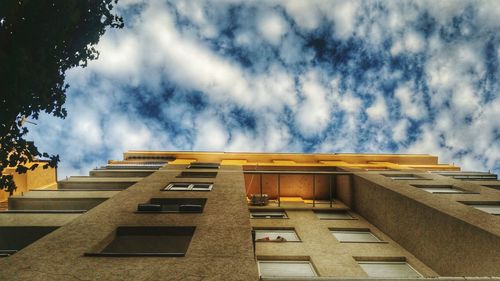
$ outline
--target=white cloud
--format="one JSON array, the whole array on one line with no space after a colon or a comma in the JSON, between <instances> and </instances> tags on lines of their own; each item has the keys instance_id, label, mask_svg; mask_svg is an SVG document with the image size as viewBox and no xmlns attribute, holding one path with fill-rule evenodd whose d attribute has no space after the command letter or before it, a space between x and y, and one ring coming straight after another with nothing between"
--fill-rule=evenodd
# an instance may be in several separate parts
<instances>
[{"instance_id":1,"label":"white cloud","mask_svg":"<svg viewBox=\"0 0 500 281\"><path fill-rule=\"evenodd\" d=\"M279 44L283 35L287 32L288 28L286 21L277 13L270 13L263 15L258 24L258 30L267 41L274 45Z\"/></svg>"},{"instance_id":2,"label":"white cloud","mask_svg":"<svg viewBox=\"0 0 500 281\"><path fill-rule=\"evenodd\" d=\"M92 70L96 70L103 74L103 75L115 77L126 81L132 84L136 85L142 82L138 79L140 76L138 72L140 70L137 66L141 60L140 46L133 33L127 32L126 34L117 38L105 37L99 42L100 59L90 63L89 66Z\"/></svg>"},{"instance_id":3,"label":"white cloud","mask_svg":"<svg viewBox=\"0 0 500 281\"><path fill-rule=\"evenodd\" d=\"M418 52L422 51L425 40L422 36L415 32L407 32L404 37L404 45L408 51L415 53Z\"/></svg>"},{"instance_id":4,"label":"white cloud","mask_svg":"<svg viewBox=\"0 0 500 281\"><path fill-rule=\"evenodd\" d=\"M439 145L439 137L434 131L431 126L427 125L423 125L422 132L416 141L409 146L406 150L408 153L429 154L438 154L445 157L449 154L443 155L443 151Z\"/></svg>"},{"instance_id":5,"label":"white cloud","mask_svg":"<svg viewBox=\"0 0 500 281\"><path fill-rule=\"evenodd\" d=\"M392 129L392 137L395 141L400 142L401 142L407 139L407 132L409 124L409 122L407 119L403 119L396 123L396 124Z\"/></svg>"},{"instance_id":6,"label":"white cloud","mask_svg":"<svg viewBox=\"0 0 500 281\"><path fill-rule=\"evenodd\" d=\"M295 22L299 27L308 31L312 30L318 27L321 19L320 12L318 8L317 2L311 1L301 1L289 0L284 2L284 6L288 14L292 16Z\"/></svg>"},{"instance_id":7,"label":"white cloud","mask_svg":"<svg viewBox=\"0 0 500 281\"><path fill-rule=\"evenodd\" d=\"M397 55L403 52L408 53L417 53L422 51L425 45L425 40L422 36L417 33L413 31L406 31L401 38L396 37L392 47L391 47L390 51L393 56Z\"/></svg>"},{"instance_id":8,"label":"white cloud","mask_svg":"<svg viewBox=\"0 0 500 281\"><path fill-rule=\"evenodd\" d=\"M193 143L196 150L207 150L224 151L227 143L228 137L228 133L222 123L217 119L217 115L212 113L204 113L199 116L196 121L196 135Z\"/></svg>"},{"instance_id":9,"label":"white cloud","mask_svg":"<svg viewBox=\"0 0 500 281\"><path fill-rule=\"evenodd\" d=\"M72 122L71 127L73 130L72 134L78 139L82 147L87 147L90 149L101 144L103 137L101 129L100 120L98 120L94 113L87 109L83 109L83 110L79 112L77 118L72 118Z\"/></svg>"},{"instance_id":10,"label":"white cloud","mask_svg":"<svg viewBox=\"0 0 500 281\"><path fill-rule=\"evenodd\" d=\"M285 35L281 46L279 50L280 57L286 65L299 63L310 62L313 58L313 51L309 50L303 48L303 40L301 37L290 31Z\"/></svg>"},{"instance_id":11,"label":"white cloud","mask_svg":"<svg viewBox=\"0 0 500 281\"><path fill-rule=\"evenodd\" d=\"M336 35L343 39L351 36L354 30L356 22L357 10L359 9L360 3L359 1L332 1L332 6L324 10L326 17L334 21L334 24Z\"/></svg>"},{"instance_id":12,"label":"white cloud","mask_svg":"<svg viewBox=\"0 0 500 281\"><path fill-rule=\"evenodd\" d=\"M309 137L323 132L330 120L330 107L327 98L326 89L322 86L318 80L317 74L312 70L301 77L301 92L303 96L303 100L298 106L296 114L296 119L298 127L302 134Z\"/></svg>"},{"instance_id":13,"label":"white cloud","mask_svg":"<svg viewBox=\"0 0 500 281\"><path fill-rule=\"evenodd\" d=\"M479 99L474 92L470 85L464 85L460 88L453 92L452 101L452 105L456 111L460 113L460 115L469 114L475 112L479 109L480 105Z\"/></svg>"},{"instance_id":14,"label":"white cloud","mask_svg":"<svg viewBox=\"0 0 500 281\"><path fill-rule=\"evenodd\" d=\"M498 119L500 106L495 79L487 75L485 44L500 26L499 7L495 1L391 1L387 2L345 1L273 1L256 3L228 0L215 2L201 1L149 1L133 7L141 12L130 19L123 30L108 30L97 46L101 53L100 60L91 62L87 68L67 71L67 80L70 84L67 105L69 115L66 120L54 120L44 116L30 134L39 144L42 150L61 154L63 161L59 175L81 174L111 158L120 158L123 151L129 149L153 149L278 151L395 152L433 153L440 156L441 162L455 162L469 169L488 169L499 165ZM428 23L419 22L425 13L433 19L429 23L435 30L425 35L418 29ZM323 57L314 57L319 51L310 39L324 36ZM466 12L474 15L454 27L453 20ZM120 9L124 11L141 1L120 1ZM149 109L147 104L159 104L159 109ZM395 142L400 150L393 151ZM488 101L484 97L491 91Z\"/></svg>"},{"instance_id":15,"label":"white cloud","mask_svg":"<svg viewBox=\"0 0 500 281\"><path fill-rule=\"evenodd\" d=\"M346 94L345 94L340 97L340 99L339 103L342 109L348 113L354 114L359 112L361 108L362 104L362 100L361 99L356 97L350 92Z\"/></svg>"},{"instance_id":16,"label":"white cloud","mask_svg":"<svg viewBox=\"0 0 500 281\"><path fill-rule=\"evenodd\" d=\"M399 101L401 107L400 110L402 115L406 116L415 120L418 120L422 118L427 115L427 111L424 105L422 98L422 94L417 91L413 90L408 84L403 84L396 88L394 95Z\"/></svg>"},{"instance_id":17,"label":"white cloud","mask_svg":"<svg viewBox=\"0 0 500 281\"><path fill-rule=\"evenodd\" d=\"M377 122L386 120L388 116L387 115L387 108L386 103L383 97L377 96L376 100L375 101L370 107L366 109L366 112L369 118Z\"/></svg>"}]
</instances>

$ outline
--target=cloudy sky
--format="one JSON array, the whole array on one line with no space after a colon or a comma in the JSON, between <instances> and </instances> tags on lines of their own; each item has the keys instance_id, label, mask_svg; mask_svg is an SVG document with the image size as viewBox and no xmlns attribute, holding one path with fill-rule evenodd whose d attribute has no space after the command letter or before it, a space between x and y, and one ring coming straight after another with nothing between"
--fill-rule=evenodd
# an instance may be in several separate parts
<instances>
[{"instance_id":1,"label":"cloudy sky","mask_svg":"<svg viewBox=\"0 0 500 281\"><path fill-rule=\"evenodd\" d=\"M70 86L66 104L69 114L65 121L45 115L31 129L30 138L35 140L41 150L61 155L59 177L87 174L88 170L105 164L108 159L121 159L123 152L130 149L301 152L417 153L437 154L442 162L456 163L466 170L500 171L500 6L498 1L301 1L120 1L117 12L125 17L125 29L109 30L97 46L101 56L87 67L69 70L66 78Z\"/></svg>"}]
</instances>

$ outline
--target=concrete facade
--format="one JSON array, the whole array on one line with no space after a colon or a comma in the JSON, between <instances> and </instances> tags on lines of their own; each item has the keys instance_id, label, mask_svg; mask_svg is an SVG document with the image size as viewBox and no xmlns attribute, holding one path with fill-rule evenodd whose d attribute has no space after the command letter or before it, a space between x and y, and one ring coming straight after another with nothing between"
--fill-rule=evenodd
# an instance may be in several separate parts
<instances>
[{"instance_id":1,"label":"concrete facade","mask_svg":"<svg viewBox=\"0 0 500 281\"><path fill-rule=\"evenodd\" d=\"M426 155L287 154L166 152L131 151L124 154L124 160L108 162L111 167L92 170L89 177L73 177L59 182L57 191L32 191L11 198L9 211L0 213L0 230L23 231L19 227L40 227L34 233L49 232L16 252L8 252L0 260L0 280L343 280L370 280L370 275L360 263L403 263L418 273L418 279L449 280L500 280L500 216L484 212L466 204L472 202L495 205L500 203L500 191L490 186L500 185L493 177L485 181L459 180L440 175L438 171L459 172L459 167L437 163L437 157ZM151 253L139 250L134 253L110 253L105 250L111 242L117 243L119 227L194 227L185 253ZM186 212L138 211L138 205L149 203L152 198L205 198L206 202L202 212ZM283 262L298 261L311 263L316 277L270 276L259 267L259 262ZM299 241L290 241L267 239L255 241L251 231L294 231ZM340 231L370 233L374 238L370 241L344 241L333 234ZM461 193L433 193L423 190L422 186L450 186L459 189ZM218 172L214 178L179 178L179 174L186 171L199 173ZM142 235L122 239L139 243L154 243L155 237L145 231ZM269 202L262 205L251 205L252 194L268 194ZM251 213L285 212L286 217L251 218ZM208 162L220 164L218 169L190 167L190 163ZM325 219L316 213L337 212L348 215L344 218ZM197 183L212 184L211 190L195 187ZM386 280L409 280L406 276L392 277L387 276ZM399 175L410 179L390 179ZM148 164L157 168L146 171ZM0 244L8 248L10 241ZM50 232L41 227L53 227Z\"/></svg>"},{"instance_id":2,"label":"concrete facade","mask_svg":"<svg viewBox=\"0 0 500 281\"><path fill-rule=\"evenodd\" d=\"M355 175L354 196L354 207L359 213L378 226L387 234L391 236L427 264L432 264L434 269L442 275L465 276L500 276L500 217L477 210L459 202L466 201L476 201L480 202L489 201L496 202L500 201L500 192L469 182L465 182L437 175L415 173L430 180L415 180L393 181L377 174L365 174ZM451 185L472 193L456 194L432 194L412 185L422 185L431 186ZM373 198L379 199L374 202Z\"/></svg>"}]
</instances>

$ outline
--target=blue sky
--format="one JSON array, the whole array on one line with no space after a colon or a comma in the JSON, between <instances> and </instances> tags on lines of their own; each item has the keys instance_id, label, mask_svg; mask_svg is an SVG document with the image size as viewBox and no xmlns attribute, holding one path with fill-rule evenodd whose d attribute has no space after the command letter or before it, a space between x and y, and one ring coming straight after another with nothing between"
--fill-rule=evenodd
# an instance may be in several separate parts
<instances>
[{"instance_id":1,"label":"blue sky","mask_svg":"<svg viewBox=\"0 0 500 281\"><path fill-rule=\"evenodd\" d=\"M134 149L300 152L421 153L438 155L441 162L458 164L465 170L500 171L500 68L500 6L497 1L190 1L121 1L116 11L124 16L125 29L108 30L99 43L100 58L86 67L68 70L66 79L70 86L66 106L69 113L65 121L45 115L31 129L29 137L35 140L40 149L62 156L58 176L85 175L92 168L105 164L108 159L121 159L123 151Z\"/></svg>"}]
</instances>

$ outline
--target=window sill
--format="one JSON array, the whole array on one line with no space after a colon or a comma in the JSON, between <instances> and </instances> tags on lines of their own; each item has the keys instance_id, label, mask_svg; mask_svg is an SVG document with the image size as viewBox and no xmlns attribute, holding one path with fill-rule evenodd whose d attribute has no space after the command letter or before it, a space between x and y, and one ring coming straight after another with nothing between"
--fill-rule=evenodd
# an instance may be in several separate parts
<instances>
[{"instance_id":1,"label":"window sill","mask_svg":"<svg viewBox=\"0 0 500 281\"><path fill-rule=\"evenodd\" d=\"M136 211L133 213L140 214L164 214L168 213L172 214L180 213L178 214L187 213L203 213L199 211L181 211L183 212L177 211Z\"/></svg>"},{"instance_id":2,"label":"window sill","mask_svg":"<svg viewBox=\"0 0 500 281\"><path fill-rule=\"evenodd\" d=\"M148 257L146 256L155 257L184 257L186 253L99 253L87 252L89 253L84 253L84 256L89 257Z\"/></svg>"},{"instance_id":3,"label":"window sill","mask_svg":"<svg viewBox=\"0 0 500 281\"><path fill-rule=\"evenodd\" d=\"M257 243L302 243L302 241L254 241Z\"/></svg>"},{"instance_id":4,"label":"window sill","mask_svg":"<svg viewBox=\"0 0 500 281\"><path fill-rule=\"evenodd\" d=\"M389 242L387 241L338 241L341 243L354 243L361 244L359 243L366 244L389 244Z\"/></svg>"}]
</instances>

